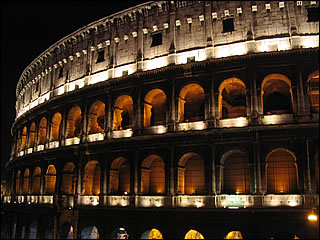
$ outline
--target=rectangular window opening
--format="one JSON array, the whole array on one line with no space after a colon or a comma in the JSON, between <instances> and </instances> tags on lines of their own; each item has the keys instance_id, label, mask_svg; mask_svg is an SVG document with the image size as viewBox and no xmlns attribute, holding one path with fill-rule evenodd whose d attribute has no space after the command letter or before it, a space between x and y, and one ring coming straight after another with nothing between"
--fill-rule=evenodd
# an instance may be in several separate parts
<instances>
[{"instance_id":1,"label":"rectangular window opening","mask_svg":"<svg viewBox=\"0 0 320 240\"><path fill-rule=\"evenodd\" d=\"M152 35L152 42L151 47L161 45L162 43L162 32L159 32Z\"/></svg>"},{"instance_id":2,"label":"rectangular window opening","mask_svg":"<svg viewBox=\"0 0 320 240\"><path fill-rule=\"evenodd\" d=\"M222 20L223 24L223 31L222 33L230 32L235 31L234 28L234 19L232 18L229 18Z\"/></svg>"},{"instance_id":3,"label":"rectangular window opening","mask_svg":"<svg viewBox=\"0 0 320 240\"><path fill-rule=\"evenodd\" d=\"M309 7L311 8L307 8L308 14L308 18L307 22L315 22L319 21L319 7Z\"/></svg>"},{"instance_id":4,"label":"rectangular window opening","mask_svg":"<svg viewBox=\"0 0 320 240\"><path fill-rule=\"evenodd\" d=\"M99 52L98 50L98 57L96 63L103 62L105 60L104 57L104 53L105 51L104 50L100 50Z\"/></svg>"},{"instance_id":5,"label":"rectangular window opening","mask_svg":"<svg viewBox=\"0 0 320 240\"><path fill-rule=\"evenodd\" d=\"M64 77L63 76L63 68L62 66L59 70L59 73L58 78Z\"/></svg>"}]
</instances>

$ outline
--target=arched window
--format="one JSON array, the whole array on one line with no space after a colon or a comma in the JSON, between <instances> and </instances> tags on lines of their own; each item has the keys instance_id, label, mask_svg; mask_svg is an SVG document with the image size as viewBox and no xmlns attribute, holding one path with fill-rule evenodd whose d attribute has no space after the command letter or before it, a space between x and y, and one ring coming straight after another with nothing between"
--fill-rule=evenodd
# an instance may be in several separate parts
<instances>
[{"instance_id":1,"label":"arched window","mask_svg":"<svg viewBox=\"0 0 320 240\"><path fill-rule=\"evenodd\" d=\"M50 136L50 141L57 141L59 140L60 130L60 126L62 118L62 116L59 112L55 113L51 121Z\"/></svg>"},{"instance_id":2,"label":"arched window","mask_svg":"<svg viewBox=\"0 0 320 240\"><path fill-rule=\"evenodd\" d=\"M97 227L93 226L88 226L90 227L87 227L83 229L82 228L81 235L81 239L99 239L100 237L99 238L99 233Z\"/></svg>"},{"instance_id":3,"label":"arched window","mask_svg":"<svg viewBox=\"0 0 320 240\"><path fill-rule=\"evenodd\" d=\"M127 95L122 95L117 98L114 105L113 122L113 130L119 130L131 128L133 127L133 101L131 97Z\"/></svg>"},{"instance_id":4,"label":"arched window","mask_svg":"<svg viewBox=\"0 0 320 240\"><path fill-rule=\"evenodd\" d=\"M225 193L236 194L234 193L241 194L248 194L250 191L250 176L247 156L240 152L236 152L238 153L232 153L224 160L223 183L223 192Z\"/></svg>"},{"instance_id":5,"label":"arched window","mask_svg":"<svg viewBox=\"0 0 320 240\"><path fill-rule=\"evenodd\" d=\"M242 235L240 231L232 231L228 233L224 238L225 239L243 239Z\"/></svg>"},{"instance_id":6,"label":"arched window","mask_svg":"<svg viewBox=\"0 0 320 240\"><path fill-rule=\"evenodd\" d=\"M20 194L20 190L21 184L20 185L21 181L21 170L18 170L17 174L16 175L16 189L15 190L16 194Z\"/></svg>"},{"instance_id":7,"label":"arched window","mask_svg":"<svg viewBox=\"0 0 320 240\"><path fill-rule=\"evenodd\" d=\"M32 122L31 126L30 124L29 134L28 147L30 148L34 147L35 139L35 130L36 132L35 126L35 122Z\"/></svg>"},{"instance_id":8,"label":"arched window","mask_svg":"<svg viewBox=\"0 0 320 240\"><path fill-rule=\"evenodd\" d=\"M21 146L20 151L21 151L25 150L26 146L27 132L27 127L25 126L22 131L21 140Z\"/></svg>"},{"instance_id":9,"label":"arched window","mask_svg":"<svg viewBox=\"0 0 320 240\"><path fill-rule=\"evenodd\" d=\"M183 87L180 92L179 97L178 108L179 118L179 122L191 122L204 120L204 90L200 85L195 83L191 83Z\"/></svg>"},{"instance_id":10,"label":"arched window","mask_svg":"<svg viewBox=\"0 0 320 240\"><path fill-rule=\"evenodd\" d=\"M89 134L100 133L104 132L104 128L105 112L105 104L102 102L98 100L92 104L92 105L89 111L88 122L88 130Z\"/></svg>"},{"instance_id":11,"label":"arched window","mask_svg":"<svg viewBox=\"0 0 320 240\"><path fill-rule=\"evenodd\" d=\"M30 173L30 170L27 168L24 173L23 184L23 194L28 194L29 190Z\"/></svg>"},{"instance_id":12,"label":"arched window","mask_svg":"<svg viewBox=\"0 0 320 240\"><path fill-rule=\"evenodd\" d=\"M154 89L150 91L149 91L145 97L144 102L144 127L146 127L156 125L160 125L165 124L166 118L166 94L160 89Z\"/></svg>"},{"instance_id":13,"label":"arched window","mask_svg":"<svg viewBox=\"0 0 320 240\"><path fill-rule=\"evenodd\" d=\"M126 228L121 227L119 228L117 228L113 230L110 234L108 239L129 239L129 236L125 229Z\"/></svg>"},{"instance_id":14,"label":"arched window","mask_svg":"<svg viewBox=\"0 0 320 240\"><path fill-rule=\"evenodd\" d=\"M292 113L292 98L293 100L292 94L291 81L285 76L281 74L271 74L265 77L261 85L261 95L263 106L263 112L266 116L266 114L281 114Z\"/></svg>"},{"instance_id":15,"label":"arched window","mask_svg":"<svg viewBox=\"0 0 320 240\"><path fill-rule=\"evenodd\" d=\"M180 159L178 163L178 194L201 194L205 192L205 180L204 163L203 159L197 154L195 153L185 153Z\"/></svg>"},{"instance_id":16,"label":"arched window","mask_svg":"<svg viewBox=\"0 0 320 240\"><path fill-rule=\"evenodd\" d=\"M277 149L269 153L266 159L266 167L267 189L268 193L297 193L298 189L298 172L295 155L287 149Z\"/></svg>"},{"instance_id":17,"label":"arched window","mask_svg":"<svg viewBox=\"0 0 320 240\"><path fill-rule=\"evenodd\" d=\"M39 124L38 137L38 145L42 145L45 144L46 140L47 126L47 121L45 117L42 117Z\"/></svg>"},{"instance_id":18,"label":"arched window","mask_svg":"<svg viewBox=\"0 0 320 240\"><path fill-rule=\"evenodd\" d=\"M84 177L83 181L84 195L99 195L100 193L100 186L101 168L99 162L95 160L88 162L85 167Z\"/></svg>"},{"instance_id":19,"label":"arched window","mask_svg":"<svg viewBox=\"0 0 320 240\"><path fill-rule=\"evenodd\" d=\"M308 93L311 104L311 112L319 112L319 71L317 71L309 75L308 80Z\"/></svg>"},{"instance_id":20,"label":"arched window","mask_svg":"<svg viewBox=\"0 0 320 240\"><path fill-rule=\"evenodd\" d=\"M75 171L75 165L71 162L67 162L69 163L66 163L63 169L62 184L62 193L65 194L70 195L74 195L75 193L75 183L76 178Z\"/></svg>"},{"instance_id":21,"label":"arched window","mask_svg":"<svg viewBox=\"0 0 320 240\"><path fill-rule=\"evenodd\" d=\"M40 194L41 176L41 169L40 167L36 167L34 170L32 177L32 193L35 194Z\"/></svg>"},{"instance_id":22,"label":"arched window","mask_svg":"<svg viewBox=\"0 0 320 240\"><path fill-rule=\"evenodd\" d=\"M49 165L46 172L45 179L45 193L48 194L53 194L55 193L56 181L56 169L54 165Z\"/></svg>"},{"instance_id":23,"label":"arched window","mask_svg":"<svg viewBox=\"0 0 320 240\"><path fill-rule=\"evenodd\" d=\"M204 239L203 235L199 232L195 230L191 229L191 230L187 232L184 238L185 239Z\"/></svg>"},{"instance_id":24,"label":"arched window","mask_svg":"<svg viewBox=\"0 0 320 240\"><path fill-rule=\"evenodd\" d=\"M154 229L150 229L146 231L142 234L140 239L163 239L163 237L161 233L158 229L152 228Z\"/></svg>"},{"instance_id":25,"label":"arched window","mask_svg":"<svg viewBox=\"0 0 320 240\"><path fill-rule=\"evenodd\" d=\"M165 193L165 166L163 161L162 158L157 155L151 155L144 159L144 160L142 164L141 173L141 192L144 193L154 193L161 194Z\"/></svg>"},{"instance_id":26,"label":"arched window","mask_svg":"<svg viewBox=\"0 0 320 240\"><path fill-rule=\"evenodd\" d=\"M81 132L81 109L79 106L75 106L71 108L68 113L66 123L66 138L68 138L79 137Z\"/></svg>"},{"instance_id":27,"label":"arched window","mask_svg":"<svg viewBox=\"0 0 320 240\"><path fill-rule=\"evenodd\" d=\"M124 158L123 157L119 157L114 160L111 165L110 175L109 188L109 192L112 193L124 194L125 193L130 193L130 165L128 161Z\"/></svg>"},{"instance_id":28,"label":"arched window","mask_svg":"<svg viewBox=\"0 0 320 240\"><path fill-rule=\"evenodd\" d=\"M246 87L244 83L239 78L233 77L234 78L229 78L225 80L220 84L219 89L219 118L222 119L230 118L245 117L246 115Z\"/></svg>"}]
</instances>

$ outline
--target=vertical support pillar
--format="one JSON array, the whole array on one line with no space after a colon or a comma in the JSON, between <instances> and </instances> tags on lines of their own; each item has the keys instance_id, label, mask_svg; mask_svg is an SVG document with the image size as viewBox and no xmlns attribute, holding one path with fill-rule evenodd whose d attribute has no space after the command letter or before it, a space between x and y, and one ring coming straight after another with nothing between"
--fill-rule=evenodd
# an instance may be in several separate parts
<instances>
[{"instance_id":1,"label":"vertical support pillar","mask_svg":"<svg viewBox=\"0 0 320 240\"><path fill-rule=\"evenodd\" d=\"M84 101L84 109L83 109L81 114L82 116L82 126L81 141L82 143L86 142L87 138L88 131L87 122L87 107L88 103L86 98Z\"/></svg>"},{"instance_id":2,"label":"vertical support pillar","mask_svg":"<svg viewBox=\"0 0 320 240\"><path fill-rule=\"evenodd\" d=\"M253 144L254 164L255 178L255 188L254 190L256 194L262 194L261 168L260 157L260 144L258 138L258 133L256 133L256 138L254 143Z\"/></svg>"},{"instance_id":3,"label":"vertical support pillar","mask_svg":"<svg viewBox=\"0 0 320 240\"><path fill-rule=\"evenodd\" d=\"M62 114L62 119L60 127L60 139L59 139L60 141L59 146L64 146L65 144L65 136L66 122L67 112L65 108L64 107Z\"/></svg>"},{"instance_id":4,"label":"vertical support pillar","mask_svg":"<svg viewBox=\"0 0 320 240\"><path fill-rule=\"evenodd\" d=\"M176 195L177 189L175 182L175 173L174 175L175 170L175 166L174 151L174 147L171 147L170 150L169 169L170 167L169 174L169 192L171 196Z\"/></svg>"},{"instance_id":5,"label":"vertical support pillar","mask_svg":"<svg viewBox=\"0 0 320 240\"><path fill-rule=\"evenodd\" d=\"M217 179L216 184L216 194L221 194L222 190L222 178L223 170L224 166L220 164L217 164L215 168L216 168L216 181Z\"/></svg>"},{"instance_id":6,"label":"vertical support pillar","mask_svg":"<svg viewBox=\"0 0 320 240\"><path fill-rule=\"evenodd\" d=\"M46 133L46 138L45 145L45 149L48 149L49 148L50 136L51 126L50 128L51 124L51 120L50 122L51 119L50 116L47 116L47 125L46 130L47 128Z\"/></svg>"},{"instance_id":7,"label":"vertical support pillar","mask_svg":"<svg viewBox=\"0 0 320 240\"><path fill-rule=\"evenodd\" d=\"M107 89L107 113L106 111L107 118L107 122L105 132L106 130L107 135L107 139L111 139L112 137L112 113L111 102L111 98L110 89Z\"/></svg>"},{"instance_id":8,"label":"vertical support pillar","mask_svg":"<svg viewBox=\"0 0 320 240\"><path fill-rule=\"evenodd\" d=\"M134 153L134 173L133 180L134 178L133 193L134 195L138 195L139 191L139 187L138 172L139 155L139 151L137 149Z\"/></svg>"},{"instance_id":9,"label":"vertical support pillar","mask_svg":"<svg viewBox=\"0 0 320 240\"><path fill-rule=\"evenodd\" d=\"M41 169L40 185L40 195L44 195L45 193L45 179L46 169L44 169L43 165Z\"/></svg>"},{"instance_id":10,"label":"vertical support pillar","mask_svg":"<svg viewBox=\"0 0 320 240\"><path fill-rule=\"evenodd\" d=\"M307 193L312 193L311 179L310 164L310 139L308 138L305 139L305 145L304 143L305 149L305 154L304 154L306 157L306 176L306 187Z\"/></svg>"},{"instance_id":11,"label":"vertical support pillar","mask_svg":"<svg viewBox=\"0 0 320 240\"><path fill-rule=\"evenodd\" d=\"M82 156L78 164L77 175L77 186L76 190L75 203L78 205L80 205L81 201L82 187L82 183L81 185L82 179ZM75 205L74 203L74 207L76 205L76 204Z\"/></svg>"},{"instance_id":12,"label":"vertical support pillar","mask_svg":"<svg viewBox=\"0 0 320 240\"><path fill-rule=\"evenodd\" d=\"M209 194L214 194L215 196L216 192L216 170L215 165L216 167L215 159L215 155L216 145L210 145L211 153L211 162L212 166L211 171L211 188L209 190Z\"/></svg>"},{"instance_id":13,"label":"vertical support pillar","mask_svg":"<svg viewBox=\"0 0 320 240\"><path fill-rule=\"evenodd\" d=\"M174 79L170 79L171 89L171 97L170 101L171 105L170 112L170 117L168 126L168 130L170 131L174 131L175 127L176 117L175 94L175 81Z\"/></svg>"},{"instance_id":14,"label":"vertical support pillar","mask_svg":"<svg viewBox=\"0 0 320 240\"><path fill-rule=\"evenodd\" d=\"M135 135L140 135L141 133L142 120L141 113L141 85L138 85L137 88L138 88L136 92L137 96L136 97L136 101L134 105L135 106L134 111L133 117L134 122L134 126L133 127L135 131L134 132Z\"/></svg>"},{"instance_id":15,"label":"vertical support pillar","mask_svg":"<svg viewBox=\"0 0 320 240\"><path fill-rule=\"evenodd\" d=\"M305 104L304 92L303 85L302 77L301 64L299 60L297 61L296 70L296 75L298 79L297 84L298 82L297 89L297 94L298 100L297 98L298 104L298 114L302 114L306 113Z\"/></svg>"}]
</instances>

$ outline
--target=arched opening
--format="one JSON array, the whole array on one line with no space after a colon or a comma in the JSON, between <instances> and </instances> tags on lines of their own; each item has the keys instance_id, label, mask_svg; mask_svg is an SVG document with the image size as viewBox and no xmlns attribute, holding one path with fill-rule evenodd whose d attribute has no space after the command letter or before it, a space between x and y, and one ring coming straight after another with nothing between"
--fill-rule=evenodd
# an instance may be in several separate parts
<instances>
[{"instance_id":1,"label":"arched opening","mask_svg":"<svg viewBox=\"0 0 320 240\"><path fill-rule=\"evenodd\" d=\"M164 194L165 192L165 166L163 161L161 157L157 155L151 155L147 157L146 157L143 162L141 168L141 192L144 194Z\"/></svg>"},{"instance_id":2,"label":"arched opening","mask_svg":"<svg viewBox=\"0 0 320 240\"><path fill-rule=\"evenodd\" d=\"M131 97L127 95L122 95L117 98L114 105L113 122L113 130L119 130L128 129L133 127L133 101Z\"/></svg>"},{"instance_id":3,"label":"arched opening","mask_svg":"<svg viewBox=\"0 0 320 240\"><path fill-rule=\"evenodd\" d=\"M109 237L109 239L128 239L129 237L128 233L126 232L125 228L119 227L121 228L116 228L116 229L112 231Z\"/></svg>"},{"instance_id":4,"label":"arched opening","mask_svg":"<svg viewBox=\"0 0 320 240\"><path fill-rule=\"evenodd\" d=\"M185 153L180 159L178 163L178 194L189 194L187 195L196 194L203 194L205 191L205 179L204 162L203 160L198 154L194 153Z\"/></svg>"},{"instance_id":5,"label":"arched opening","mask_svg":"<svg viewBox=\"0 0 320 240\"><path fill-rule=\"evenodd\" d=\"M292 113L292 104L293 100L292 94L291 81L285 76L281 74L271 74L265 77L261 85L261 96L263 104L263 112L265 115L274 114L281 114Z\"/></svg>"},{"instance_id":6,"label":"arched opening","mask_svg":"<svg viewBox=\"0 0 320 240\"><path fill-rule=\"evenodd\" d=\"M38 225L36 220L34 220L30 223L28 233L28 239L36 239L37 237L37 235Z\"/></svg>"},{"instance_id":7,"label":"arched opening","mask_svg":"<svg viewBox=\"0 0 320 240\"><path fill-rule=\"evenodd\" d=\"M20 151L21 151L25 150L26 146L27 132L27 127L25 126L22 131L21 140L21 146Z\"/></svg>"},{"instance_id":8,"label":"arched opening","mask_svg":"<svg viewBox=\"0 0 320 240\"><path fill-rule=\"evenodd\" d=\"M99 162L95 160L91 161L90 161L86 164L85 169L83 181L83 194L86 195L99 195L100 193L100 186L101 168Z\"/></svg>"},{"instance_id":9,"label":"arched opening","mask_svg":"<svg viewBox=\"0 0 320 240\"><path fill-rule=\"evenodd\" d=\"M34 170L32 177L32 193L35 194L40 194L41 176L41 169L40 167L36 167Z\"/></svg>"},{"instance_id":10,"label":"arched opening","mask_svg":"<svg viewBox=\"0 0 320 240\"><path fill-rule=\"evenodd\" d=\"M195 83L192 83L187 85L182 88L179 95L178 106L179 122L191 122L204 120L204 111L205 105L204 90L199 84Z\"/></svg>"},{"instance_id":11,"label":"arched opening","mask_svg":"<svg viewBox=\"0 0 320 240\"><path fill-rule=\"evenodd\" d=\"M36 132L35 126L35 122L32 122L30 126L29 132L28 147L30 148L34 147L35 139L35 130Z\"/></svg>"},{"instance_id":12,"label":"arched opening","mask_svg":"<svg viewBox=\"0 0 320 240\"><path fill-rule=\"evenodd\" d=\"M16 141L16 153L18 153L20 148L21 133L21 131L18 131Z\"/></svg>"},{"instance_id":13,"label":"arched opening","mask_svg":"<svg viewBox=\"0 0 320 240\"><path fill-rule=\"evenodd\" d=\"M60 239L74 239L73 232L73 226L69 223L64 223L60 228L60 232L59 230L60 235Z\"/></svg>"},{"instance_id":14,"label":"arched opening","mask_svg":"<svg viewBox=\"0 0 320 240\"><path fill-rule=\"evenodd\" d=\"M295 155L287 149L274 149L266 158L266 167L267 189L268 193L297 193L298 189L298 172Z\"/></svg>"},{"instance_id":15,"label":"arched opening","mask_svg":"<svg viewBox=\"0 0 320 240\"><path fill-rule=\"evenodd\" d=\"M50 141L57 141L59 140L60 130L60 126L62 118L62 116L59 112L55 113L51 121L50 136Z\"/></svg>"},{"instance_id":16,"label":"arched opening","mask_svg":"<svg viewBox=\"0 0 320 240\"><path fill-rule=\"evenodd\" d=\"M85 227L87 228L82 229L81 234L81 239L98 239L100 238L99 233L97 227L93 226L88 226L90 227Z\"/></svg>"},{"instance_id":17,"label":"arched opening","mask_svg":"<svg viewBox=\"0 0 320 240\"><path fill-rule=\"evenodd\" d=\"M124 158L123 157L119 157L114 160L111 165L110 176L109 187L109 191L110 193L114 193L123 194L130 193L130 165L128 161Z\"/></svg>"},{"instance_id":18,"label":"arched opening","mask_svg":"<svg viewBox=\"0 0 320 240\"><path fill-rule=\"evenodd\" d=\"M54 165L49 165L46 172L45 179L45 193L48 194L53 194L55 193L56 181L56 169Z\"/></svg>"},{"instance_id":19,"label":"arched opening","mask_svg":"<svg viewBox=\"0 0 320 240\"><path fill-rule=\"evenodd\" d=\"M316 71L308 76L308 87L307 89L311 105L311 112L314 112L319 113L319 71Z\"/></svg>"},{"instance_id":20,"label":"arched opening","mask_svg":"<svg viewBox=\"0 0 320 240\"><path fill-rule=\"evenodd\" d=\"M75 171L75 165L71 162L67 162L69 163L66 163L63 169L62 184L62 193L68 195L74 195L75 193L76 176Z\"/></svg>"},{"instance_id":21,"label":"arched opening","mask_svg":"<svg viewBox=\"0 0 320 240\"><path fill-rule=\"evenodd\" d=\"M140 239L163 239L163 237L161 233L158 229L152 228L154 229L150 229L146 231L143 233L142 234Z\"/></svg>"},{"instance_id":22,"label":"arched opening","mask_svg":"<svg viewBox=\"0 0 320 240\"><path fill-rule=\"evenodd\" d=\"M203 235L199 232L195 230L191 229L191 230L187 232L184 238L185 239L204 239Z\"/></svg>"},{"instance_id":23,"label":"arched opening","mask_svg":"<svg viewBox=\"0 0 320 240\"><path fill-rule=\"evenodd\" d=\"M27 194L29 193L29 189L30 175L30 170L27 168L24 173L23 184L23 194Z\"/></svg>"},{"instance_id":24,"label":"arched opening","mask_svg":"<svg viewBox=\"0 0 320 240\"><path fill-rule=\"evenodd\" d=\"M90 111L89 109L88 124L88 133L91 134L98 133L102 133L104 132L105 110L105 104L102 102L98 100L91 105Z\"/></svg>"},{"instance_id":25,"label":"arched opening","mask_svg":"<svg viewBox=\"0 0 320 240\"><path fill-rule=\"evenodd\" d=\"M219 115L220 119L234 118L241 117L245 117L246 115L246 87L244 83L238 78L234 77L225 80L220 84L219 89L219 98L218 102L219 106Z\"/></svg>"},{"instance_id":26,"label":"arched opening","mask_svg":"<svg viewBox=\"0 0 320 240\"><path fill-rule=\"evenodd\" d=\"M149 91L145 97L144 102L144 127L147 127L157 125L161 125L165 124L166 120L166 94L160 89L154 89L150 91Z\"/></svg>"},{"instance_id":27,"label":"arched opening","mask_svg":"<svg viewBox=\"0 0 320 240\"><path fill-rule=\"evenodd\" d=\"M68 113L66 123L66 138L68 138L79 137L81 132L81 112L82 114L81 109L79 106L75 106L71 108Z\"/></svg>"},{"instance_id":28,"label":"arched opening","mask_svg":"<svg viewBox=\"0 0 320 240\"><path fill-rule=\"evenodd\" d=\"M47 127L47 121L45 117L42 117L39 124L38 137L38 145L44 145L46 141Z\"/></svg>"},{"instance_id":29,"label":"arched opening","mask_svg":"<svg viewBox=\"0 0 320 240\"><path fill-rule=\"evenodd\" d=\"M223 182L222 180L223 186L222 185L224 194L225 193L234 194L248 194L250 191L250 175L247 156L243 153L241 152L237 152L235 153L231 153L224 161Z\"/></svg>"},{"instance_id":30,"label":"arched opening","mask_svg":"<svg viewBox=\"0 0 320 240\"><path fill-rule=\"evenodd\" d=\"M21 170L18 170L17 174L16 175L16 187L15 192L16 194L20 194L20 188L21 184L20 186L21 178Z\"/></svg>"},{"instance_id":31,"label":"arched opening","mask_svg":"<svg viewBox=\"0 0 320 240\"><path fill-rule=\"evenodd\" d=\"M225 239L243 239L242 235L240 231L232 231L228 233L224 238Z\"/></svg>"}]
</instances>

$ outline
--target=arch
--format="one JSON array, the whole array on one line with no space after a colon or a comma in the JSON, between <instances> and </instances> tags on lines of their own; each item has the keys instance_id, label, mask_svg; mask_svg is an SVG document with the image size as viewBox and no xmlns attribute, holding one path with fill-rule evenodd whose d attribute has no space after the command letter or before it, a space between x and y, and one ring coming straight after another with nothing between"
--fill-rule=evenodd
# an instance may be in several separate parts
<instances>
[{"instance_id":1,"label":"arch","mask_svg":"<svg viewBox=\"0 0 320 240\"><path fill-rule=\"evenodd\" d=\"M309 75L308 78L308 82L307 80L308 87L307 89L311 105L310 109L312 113L313 112L319 113L319 70L317 70Z\"/></svg>"},{"instance_id":2,"label":"arch","mask_svg":"<svg viewBox=\"0 0 320 240\"><path fill-rule=\"evenodd\" d=\"M204 239L203 235L199 232L195 230L192 229L188 231L185 235L184 239Z\"/></svg>"},{"instance_id":3,"label":"arch","mask_svg":"<svg viewBox=\"0 0 320 240\"><path fill-rule=\"evenodd\" d=\"M40 167L36 167L33 172L32 179L32 193L35 194L40 194L41 178L41 169Z\"/></svg>"},{"instance_id":4,"label":"arch","mask_svg":"<svg viewBox=\"0 0 320 240\"><path fill-rule=\"evenodd\" d=\"M130 164L126 159L122 157L118 157L112 162L111 166L109 184L109 192L112 193L117 193L121 194L126 193L130 193Z\"/></svg>"},{"instance_id":5,"label":"arch","mask_svg":"<svg viewBox=\"0 0 320 240\"><path fill-rule=\"evenodd\" d=\"M178 194L201 194L205 192L205 179L204 162L200 155L193 152L184 154L179 160L178 165Z\"/></svg>"},{"instance_id":6,"label":"arch","mask_svg":"<svg viewBox=\"0 0 320 240\"><path fill-rule=\"evenodd\" d=\"M153 228L151 229L150 229L146 231L143 233L142 234L140 238L141 239L163 239L163 237L161 233L158 229Z\"/></svg>"},{"instance_id":7,"label":"arch","mask_svg":"<svg viewBox=\"0 0 320 240\"><path fill-rule=\"evenodd\" d=\"M111 232L111 233L109 237L109 239L128 239L129 237L129 236L126 230L124 229L126 228L120 227L115 229Z\"/></svg>"},{"instance_id":8,"label":"arch","mask_svg":"<svg viewBox=\"0 0 320 240\"><path fill-rule=\"evenodd\" d=\"M56 183L56 169L54 165L50 164L47 169L45 177L45 193L48 194L53 194L55 193Z\"/></svg>"},{"instance_id":9,"label":"arch","mask_svg":"<svg viewBox=\"0 0 320 240\"><path fill-rule=\"evenodd\" d=\"M224 167L223 170L223 175L220 177L224 180L220 181L223 183L222 188L224 193L239 194L248 194L250 191L250 172L248 162L248 158L246 154L239 150L231 150L223 155L221 161Z\"/></svg>"},{"instance_id":10,"label":"arch","mask_svg":"<svg viewBox=\"0 0 320 240\"><path fill-rule=\"evenodd\" d=\"M30 174L30 170L27 168L24 173L23 182L23 194L28 194L29 190Z\"/></svg>"},{"instance_id":11,"label":"arch","mask_svg":"<svg viewBox=\"0 0 320 240\"><path fill-rule=\"evenodd\" d=\"M281 148L277 148L272 151L267 155L266 160L266 172L267 192L272 193L296 193L298 190L298 171L295 154L287 149Z\"/></svg>"},{"instance_id":12,"label":"arch","mask_svg":"<svg viewBox=\"0 0 320 240\"><path fill-rule=\"evenodd\" d=\"M263 114L278 114L291 113L292 111L293 96L292 93L291 81L285 76L281 74L268 74L263 80L261 86L261 97L263 108Z\"/></svg>"},{"instance_id":13,"label":"arch","mask_svg":"<svg viewBox=\"0 0 320 240\"><path fill-rule=\"evenodd\" d=\"M153 125L160 125L165 124L166 120L166 95L164 91L160 89L153 89L147 93L144 99L144 127L147 127Z\"/></svg>"},{"instance_id":14,"label":"arch","mask_svg":"<svg viewBox=\"0 0 320 240\"><path fill-rule=\"evenodd\" d=\"M69 111L67 115L66 124L66 138L68 138L79 137L81 132L81 123L82 115L81 117L82 112L80 107L78 105L74 105Z\"/></svg>"},{"instance_id":15,"label":"arch","mask_svg":"<svg viewBox=\"0 0 320 240\"><path fill-rule=\"evenodd\" d=\"M46 140L47 128L47 119L44 117L42 117L39 124L38 133L38 145L42 145L45 144Z\"/></svg>"},{"instance_id":16,"label":"arch","mask_svg":"<svg viewBox=\"0 0 320 240\"><path fill-rule=\"evenodd\" d=\"M38 224L36 220L33 220L29 225L28 235L28 239L35 239L37 238Z\"/></svg>"},{"instance_id":17,"label":"arch","mask_svg":"<svg viewBox=\"0 0 320 240\"><path fill-rule=\"evenodd\" d=\"M73 227L70 223L66 222L63 224L62 224L59 230L60 239L74 239L73 232Z\"/></svg>"},{"instance_id":18,"label":"arch","mask_svg":"<svg viewBox=\"0 0 320 240\"><path fill-rule=\"evenodd\" d=\"M75 193L76 176L75 171L75 166L73 162L69 162L65 164L63 169L62 184L62 193L65 194L70 195L74 195Z\"/></svg>"},{"instance_id":19,"label":"arch","mask_svg":"<svg viewBox=\"0 0 320 240\"><path fill-rule=\"evenodd\" d=\"M116 100L114 104L113 121L113 130L120 130L125 129L132 128L133 124L133 101L130 95L120 95Z\"/></svg>"},{"instance_id":20,"label":"arch","mask_svg":"<svg viewBox=\"0 0 320 240\"><path fill-rule=\"evenodd\" d=\"M100 187L101 169L100 164L99 162L95 160L90 160L86 165L84 170L83 187L83 194L86 195L99 195L100 193Z\"/></svg>"},{"instance_id":21,"label":"arch","mask_svg":"<svg viewBox=\"0 0 320 240\"><path fill-rule=\"evenodd\" d=\"M243 239L242 235L240 231L231 231L223 238L226 239Z\"/></svg>"},{"instance_id":22,"label":"arch","mask_svg":"<svg viewBox=\"0 0 320 240\"><path fill-rule=\"evenodd\" d=\"M163 194L165 193L165 165L163 160L160 156L153 154L145 158L143 162L142 161L141 172L141 191L142 193Z\"/></svg>"},{"instance_id":23,"label":"arch","mask_svg":"<svg viewBox=\"0 0 320 240\"><path fill-rule=\"evenodd\" d=\"M25 150L26 146L27 132L27 128L25 125L22 131L21 138L21 144L20 151L21 151Z\"/></svg>"},{"instance_id":24,"label":"arch","mask_svg":"<svg viewBox=\"0 0 320 240\"><path fill-rule=\"evenodd\" d=\"M105 104L99 100L96 100L91 106L89 111L88 122L88 132L89 134L100 133L104 132L105 110Z\"/></svg>"},{"instance_id":25,"label":"arch","mask_svg":"<svg viewBox=\"0 0 320 240\"><path fill-rule=\"evenodd\" d=\"M224 80L220 85L219 88L218 107L219 105L219 118L221 119L241 117L246 117L246 86L243 81L236 77L232 77Z\"/></svg>"},{"instance_id":26,"label":"arch","mask_svg":"<svg viewBox=\"0 0 320 240\"><path fill-rule=\"evenodd\" d=\"M84 228L83 228L81 232L81 239L98 239L100 238L99 233L99 232L96 226L89 226Z\"/></svg>"},{"instance_id":27,"label":"arch","mask_svg":"<svg viewBox=\"0 0 320 240\"><path fill-rule=\"evenodd\" d=\"M32 122L29 129L29 133L28 146L30 148L34 147L35 139L35 130L36 132L35 126L35 122Z\"/></svg>"},{"instance_id":28,"label":"arch","mask_svg":"<svg viewBox=\"0 0 320 240\"><path fill-rule=\"evenodd\" d=\"M58 112L56 112L53 116L51 120L50 135L50 141L57 141L59 140L60 130L60 126L62 118L62 115Z\"/></svg>"},{"instance_id":29,"label":"arch","mask_svg":"<svg viewBox=\"0 0 320 240\"><path fill-rule=\"evenodd\" d=\"M16 176L16 189L15 190L16 194L20 194L20 190L21 184L20 186L21 178L21 170L18 170Z\"/></svg>"},{"instance_id":30,"label":"arch","mask_svg":"<svg viewBox=\"0 0 320 240\"><path fill-rule=\"evenodd\" d=\"M205 106L204 89L199 84L195 83L191 83L185 86L180 90L178 104L178 112L179 122L191 122L204 120L204 110Z\"/></svg>"}]
</instances>

